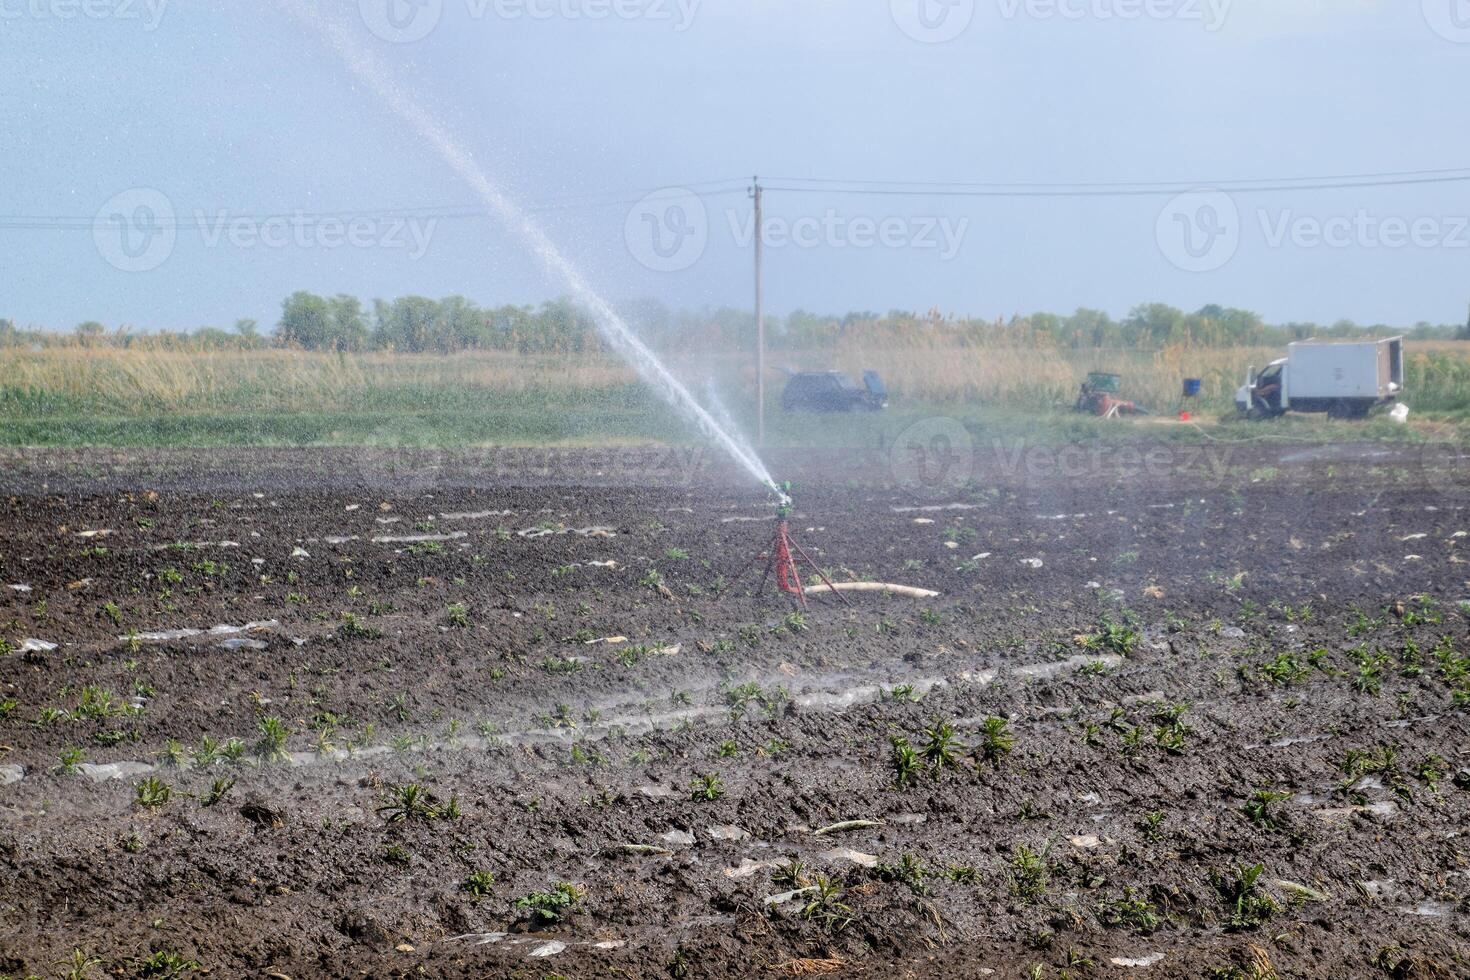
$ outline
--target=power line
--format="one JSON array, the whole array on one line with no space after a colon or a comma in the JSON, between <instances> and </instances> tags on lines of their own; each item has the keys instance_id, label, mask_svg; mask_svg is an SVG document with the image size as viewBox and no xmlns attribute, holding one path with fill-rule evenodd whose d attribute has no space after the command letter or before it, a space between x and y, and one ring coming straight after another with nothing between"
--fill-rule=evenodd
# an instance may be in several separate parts
<instances>
[{"instance_id":1,"label":"power line","mask_svg":"<svg viewBox=\"0 0 1470 980\"><path fill-rule=\"evenodd\" d=\"M848 184L873 186L997 189L1081 189L1127 187L1217 187L1222 185L1289 184L1304 182L1371 181L1388 179L1460 175L1470 177L1470 166L1427 170L1394 171L1302 177L1163 179L1056 182L981 182L959 181L922 181L887 179L853 179L822 177L774 177L769 180L799 183Z\"/></svg>"},{"instance_id":2,"label":"power line","mask_svg":"<svg viewBox=\"0 0 1470 980\"><path fill-rule=\"evenodd\" d=\"M1222 181L1113 181L1062 183L994 183L786 177L762 186L765 190L796 194L984 198L1114 198L1171 196L1205 189L1234 195L1415 186L1470 182L1470 168L1447 168L1435 170L1400 171L1315 177L1279 178L1244 178ZM440 206L237 214L221 208L210 213L224 225L242 220L259 224L275 221L302 222L413 219L444 221L488 218L491 212L478 206L446 205ZM643 192L589 194L556 199L525 208L530 214L563 213L632 206L664 196L675 200L687 190L704 199L746 192L749 183L741 177L689 182ZM60 215L0 215L0 230L92 230L97 224L98 216ZM212 220L200 210L194 216L156 221L156 229L207 230Z\"/></svg>"},{"instance_id":3,"label":"power line","mask_svg":"<svg viewBox=\"0 0 1470 980\"><path fill-rule=\"evenodd\" d=\"M1274 192L1335 190L1470 182L1470 172L1455 176L1427 177L1400 179L1368 180L1353 182L1333 182L1331 178L1315 183L1263 185L1215 185L1182 184L1143 188L1124 188L1058 189L1018 185L1013 189L940 189L943 185L933 188L890 189L883 187L803 187L767 185L768 190L792 193L833 193L868 196L907 196L997 198L1106 198L1174 196L1192 192L1216 191L1232 195L1242 195Z\"/></svg>"},{"instance_id":4,"label":"power line","mask_svg":"<svg viewBox=\"0 0 1470 980\"><path fill-rule=\"evenodd\" d=\"M267 213L236 213L222 208L208 212L196 211L195 217L176 217L171 220L158 220L154 226L159 229L207 229L214 219L229 223L242 220L262 224L271 221L319 222L328 220L349 221L362 218L388 220L395 219L452 220L493 217L493 213L483 207L468 205L437 206L323 211L298 210ZM741 179L696 182L644 192L630 191L609 199L606 191L596 200L590 195L554 200L524 208L529 213L569 212L617 207L630 207L648 200L658 201L661 195L677 200L685 190L693 192L700 187L699 197L718 197L744 193L748 181ZM98 221L98 216L64 215L0 215L0 229L45 230L91 230ZM721 188L723 184L739 185Z\"/></svg>"}]
</instances>

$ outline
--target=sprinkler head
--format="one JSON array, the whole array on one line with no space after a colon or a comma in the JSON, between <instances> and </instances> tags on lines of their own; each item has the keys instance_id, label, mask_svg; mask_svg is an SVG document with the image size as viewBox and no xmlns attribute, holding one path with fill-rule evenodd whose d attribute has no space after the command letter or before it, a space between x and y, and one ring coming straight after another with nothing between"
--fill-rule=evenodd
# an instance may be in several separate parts
<instances>
[{"instance_id":1,"label":"sprinkler head","mask_svg":"<svg viewBox=\"0 0 1470 980\"><path fill-rule=\"evenodd\" d=\"M793 497L794 485L788 481L774 487L779 495L779 503L777 509L777 517L784 520L790 516L793 510Z\"/></svg>"},{"instance_id":2,"label":"sprinkler head","mask_svg":"<svg viewBox=\"0 0 1470 980\"><path fill-rule=\"evenodd\" d=\"M777 496L779 506L784 507L789 507L792 503L793 484L789 481L778 484L773 481L766 483L767 488L774 492Z\"/></svg>"}]
</instances>

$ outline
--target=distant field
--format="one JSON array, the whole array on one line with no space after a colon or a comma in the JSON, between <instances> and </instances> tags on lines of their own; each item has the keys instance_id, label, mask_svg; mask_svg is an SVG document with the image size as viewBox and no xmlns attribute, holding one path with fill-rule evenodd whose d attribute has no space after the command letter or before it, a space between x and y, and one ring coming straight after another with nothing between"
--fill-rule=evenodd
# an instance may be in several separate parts
<instances>
[{"instance_id":1,"label":"distant field","mask_svg":"<svg viewBox=\"0 0 1470 980\"><path fill-rule=\"evenodd\" d=\"M0 385L0 441L7 445L455 445L683 441L696 438L625 366L607 354L533 355L483 351L444 355L310 353L284 350L197 351L77 345L0 351L6 366ZM833 351L773 351L767 389L769 440L778 445L882 443L915 419L940 414L957 417L974 429L1036 434L1041 428L1061 439L1131 431L1068 415L1079 381L1090 370L1111 370L1125 375L1125 395L1165 416L1178 412L1183 378L1202 378L1204 395L1191 408L1203 419L1225 417L1247 369L1281 355L1280 348L1172 348L1161 351L1041 349L910 345L877 347L845 339ZM824 418L784 415L777 406L782 380L779 369L823 369L836 367L854 374L869 366L882 372L892 390L893 410L878 417ZM1470 414L1470 344L1428 342L1410 345L1407 401L1419 420L1456 421ZM671 365L701 399L718 401L739 426L752 429L754 370L742 355L673 355Z\"/></svg>"}]
</instances>

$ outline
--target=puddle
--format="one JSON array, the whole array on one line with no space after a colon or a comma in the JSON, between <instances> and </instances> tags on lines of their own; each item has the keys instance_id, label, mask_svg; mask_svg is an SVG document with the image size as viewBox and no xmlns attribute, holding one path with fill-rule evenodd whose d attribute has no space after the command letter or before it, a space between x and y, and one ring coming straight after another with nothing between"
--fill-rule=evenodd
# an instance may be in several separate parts
<instances>
[{"instance_id":1,"label":"puddle","mask_svg":"<svg viewBox=\"0 0 1470 980\"><path fill-rule=\"evenodd\" d=\"M1453 903L1445 902L1424 902L1412 908L1405 909L1404 913L1415 916L1439 918L1452 916L1456 912L1456 907Z\"/></svg>"},{"instance_id":2,"label":"puddle","mask_svg":"<svg viewBox=\"0 0 1470 980\"><path fill-rule=\"evenodd\" d=\"M895 506L891 508L893 513L935 513L949 511L964 511L981 509L981 505L962 503L951 503L942 505L908 506Z\"/></svg>"},{"instance_id":3,"label":"puddle","mask_svg":"<svg viewBox=\"0 0 1470 980\"><path fill-rule=\"evenodd\" d=\"M103 764L80 763L78 767L81 774L93 782L101 782L149 774L157 770L156 766L140 762L119 762Z\"/></svg>"},{"instance_id":4,"label":"puddle","mask_svg":"<svg viewBox=\"0 0 1470 980\"><path fill-rule=\"evenodd\" d=\"M570 528L561 528L557 529L538 527L526 529L516 532L519 537L530 540L551 536L558 536L571 534L584 537L595 538L612 538L616 536L616 529L611 527L596 526L576 529Z\"/></svg>"},{"instance_id":5,"label":"puddle","mask_svg":"<svg viewBox=\"0 0 1470 980\"><path fill-rule=\"evenodd\" d=\"M219 625L207 629L184 628L172 630L130 634L117 637L119 642L128 643L161 643L201 636L222 637L277 628L281 624L274 620L247 623L241 626Z\"/></svg>"},{"instance_id":6,"label":"puddle","mask_svg":"<svg viewBox=\"0 0 1470 980\"><path fill-rule=\"evenodd\" d=\"M256 651L264 651L270 646L264 641L240 637L223 640L214 646L218 649L232 652L244 649Z\"/></svg>"},{"instance_id":7,"label":"puddle","mask_svg":"<svg viewBox=\"0 0 1470 980\"><path fill-rule=\"evenodd\" d=\"M687 724L729 719L729 709L724 706L705 706L651 713L609 715L598 725L577 729L526 729L509 731L491 738L464 736L438 742L420 741L403 748L382 744L320 753L308 751L290 752L285 764L297 768L390 755L440 752L485 751L510 745L558 744L568 747L577 742L601 741L615 734L626 736L679 728ZM793 703L803 708L840 710L857 703L876 701L896 682L848 688L844 674L821 678L840 689L809 692L793 699ZM222 643L234 644L231 649L257 649L255 641L237 635L248 631L278 627L275 620L235 626L217 626L209 630L176 630L118 638L123 641L156 642L200 636L234 637ZM81 764L81 771L95 782L155 772L159 767L143 762L120 762L101 765ZM1013 668L1021 676L1046 676L1100 660L1122 662L1118 657L1077 657L1067 661ZM643 797L655 800L684 798L685 791L660 785L642 785L635 789ZM995 680L997 669L961 672L957 680L983 685ZM944 678L919 678L909 681L918 695L950 684ZM713 827L708 833L717 840L740 840L749 835L739 827ZM853 852L833 851L826 855L840 854L861 863L870 857ZM911 814L897 822L923 822L923 815ZM11 783L23 779L24 770L16 765ZM977 717L964 723L977 725L984 720ZM675 653L678 647L671 647L662 652Z\"/></svg>"},{"instance_id":8,"label":"puddle","mask_svg":"<svg viewBox=\"0 0 1470 980\"><path fill-rule=\"evenodd\" d=\"M483 520L498 517L514 517L516 512L509 510L502 511L489 511L454 513L441 514L439 519L449 521L464 521Z\"/></svg>"},{"instance_id":9,"label":"puddle","mask_svg":"<svg viewBox=\"0 0 1470 980\"><path fill-rule=\"evenodd\" d=\"M841 862L849 862L865 868L876 868L879 860L876 855L871 855L845 848L839 848L818 853L818 857L825 861L834 863Z\"/></svg>"},{"instance_id":10,"label":"puddle","mask_svg":"<svg viewBox=\"0 0 1470 980\"><path fill-rule=\"evenodd\" d=\"M57 644L34 638L26 638L16 652L21 654L32 653L45 653L53 651L58 648Z\"/></svg>"},{"instance_id":11,"label":"puddle","mask_svg":"<svg viewBox=\"0 0 1470 980\"><path fill-rule=\"evenodd\" d=\"M737 867L724 869L723 873L727 878L740 879L748 877L760 871L779 866L779 862L767 861L756 861L745 857Z\"/></svg>"},{"instance_id":12,"label":"puddle","mask_svg":"<svg viewBox=\"0 0 1470 980\"><path fill-rule=\"evenodd\" d=\"M458 935L446 938L441 943L465 943L476 946L503 945L510 947L534 946L527 955L528 958L546 958L558 955L575 946L607 951L618 949L626 945L624 940L568 941L531 936L513 935L503 932Z\"/></svg>"},{"instance_id":13,"label":"puddle","mask_svg":"<svg viewBox=\"0 0 1470 980\"><path fill-rule=\"evenodd\" d=\"M242 546L238 542L230 541L201 541L199 542L177 542L166 544L160 544L150 545L147 550L151 552L159 552L175 550L196 550L208 548L238 549Z\"/></svg>"},{"instance_id":14,"label":"puddle","mask_svg":"<svg viewBox=\"0 0 1470 980\"><path fill-rule=\"evenodd\" d=\"M1125 660L1119 655L1100 655L1098 656L1079 656L1051 663L1027 665L1014 668L1012 672L1019 677L1026 679L1040 679L1049 678L1061 673L1075 671L1094 663L1101 663L1111 668L1121 665Z\"/></svg>"},{"instance_id":15,"label":"puddle","mask_svg":"<svg viewBox=\"0 0 1470 980\"><path fill-rule=\"evenodd\" d=\"M764 904L768 906L774 906L784 904L800 896L808 893L814 890L815 886L807 886L809 887L794 890L770 896L766 898Z\"/></svg>"},{"instance_id":16,"label":"puddle","mask_svg":"<svg viewBox=\"0 0 1470 980\"><path fill-rule=\"evenodd\" d=\"M1132 958L1122 957L1114 957L1109 961L1114 965L1126 968L1145 968L1150 967L1164 960L1164 953L1153 953L1145 956Z\"/></svg>"},{"instance_id":17,"label":"puddle","mask_svg":"<svg viewBox=\"0 0 1470 980\"><path fill-rule=\"evenodd\" d=\"M458 531L444 534L434 534L430 533L411 535L394 536L382 535L373 537L371 541L375 544L444 542L469 538L469 533L465 531Z\"/></svg>"},{"instance_id":18,"label":"puddle","mask_svg":"<svg viewBox=\"0 0 1470 980\"><path fill-rule=\"evenodd\" d=\"M1407 893L1393 878L1385 880L1372 880L1360 882L1359 886L1365 895L1376 900L1403 900L1407 898Z\"/></svg>"},{"instance_id":19,"label":"puddle","mask_svg":"<svg viewBox=\"0 0 1470 980\"><path fill-rule=\"evenodd\" d=\"M742 828L732 825L712 826L706 830L707 835L716 841L739 841L750 837L749 833Z\"/></svg>"}]
</instances>

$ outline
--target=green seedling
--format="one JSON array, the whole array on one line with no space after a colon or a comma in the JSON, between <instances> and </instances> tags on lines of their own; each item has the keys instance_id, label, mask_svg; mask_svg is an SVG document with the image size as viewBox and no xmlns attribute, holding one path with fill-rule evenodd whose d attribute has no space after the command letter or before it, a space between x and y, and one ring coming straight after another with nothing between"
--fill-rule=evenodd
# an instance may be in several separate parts
<instances>
[{"instance_id":1,"label":"green seedling","mask_svg":"<svg viewBox=\"0 0 1470 980\"><path fill-rule=\"evenodd\" d=\"M1136 897L1133 889L1125 887L1123 897L1116 899L1105 899L1099 904L1098 919L1105 926L1113 928L1126 928L1140 934L1150 934L1159 928L1161 920L1154 905L1146 900Z\"/></svg>"},{"instance_id":2,"label":"green seedling","mask_svg":"<svg viewBox=\"0 0 1470 980\"><path fill-rule=\"evenodd\" d=\"M690 788L691 799L695 801L712 802L721 798L726 794L722 779L716 774L704 774L691 781Z\"/></svg>"},{"instance_id":3,"label":"green seedling","mask_svg":"<svg viewBox=\"0 0 1470 980\"><path fill-rule=\"evenodd\" d=\"M389 823L431 823L438 820L456 820L460 815L457 800L453 795L447 804L441 804L436 796L418 784L409 783L389 787L385 801L374 810Z\"/></svg>"},{"instance_id":4,"label":"green seedling","mask_svg":"<svg viewBox=\"0 0 1470 980\"><path fill-rule=\"evenodd\" d=\"M1240 809L1254 825L1270 830L1275 830L1283 826L1283 822L1275 810L1276 804L1289 800L1293 794L1286 792L1279 792L1263 789L1256 792Z\"/></svg>"},{"instance_id":5,"label":"green seedling","mask_svg":"<svg viewBox=\"0 0 1470 980\"><path fill-rule=\"evenodd\" d=\"M80 767L85 757L83 750L73 747L62 751L59 755L59 763L56 771L61 775L75 775L81 772Z\"/></svg>"},{"instance_id":6,"label":"green seedling","mask_svg":"<svg viewBox=\"0 0 1470 980\"><path fill-rule=\"evenodd\" d=\"M930 874L929 870L921 860L910 854L903 854L896 865L880 864L876 870L881 880L901 883L907 886L914 895L921 896L929 894L929 890L925 883Z\"/></svg>"},{"instance_id":7,"label":"green seedling","mask_svg":"<svg viewBox=\"0 0 1470 980\"><path fill-rule=\"evenodd\" d=\"M1227 917L1226 926L1227 931L1248 931L1258 927L1278 910L1276 903L1260 889L1259 881L1264 871L1263 865L1256 864L1222 872L1213 870L1208 873L1209 880L1225 907Z\"/></svg>"},{"instance_id":8,"label":"green seedling","mask_svg":"<svg viewBox=\"0 0 1470 980\"><path fill-rule=\"evenodd\" d=\"M807 887L811 883L806 873L806 865L801 861L794 858L787 862L776 867L772 873L772 881L774 885L793 890Z\"/></svg>"},{"instance_id":9,"label":"green seedling","mask_svg":"<svg viewBox=\"0 0 1470 980\"><path fill-rule=\"evenodd\" d=\"M258 720L259 738L256 747L257 754L267 762L284 761L290 757L285 748L290 733L284 722L279 717L267 715Z\"/></svg>"},{"instance_id":10,"label":"green seedling","mask_svg":"<svg viewBox=\"0 0 1470 980\"><path fill-rule=\"evenodd\" d=\"M218 777L213 780L210 787L200 799L201 807L212 807L221 801L235 785L236 781L235 777Z\"/></svg>"},{"instance_id":11,"label":"green seedling","mask_svg":"<svg viewBox=\"0 0 1470 980\"><path fill-rule=\"evenodd\" d=\"M585 897L585 890L575 885L563 882L556 885L551 890L533 892L515 901L514 907L527 913L535 925L549 925L562 921L565 916L580 911L581 903Z\"/></svg>"},{"instance_id":12,"label":"green seedling","mask_svg":"<svg viewBox=\"0 0 1470 980\"><path fill-rule=\"evenodd\" d=\"M903 736L893 736L891 740L893 752L893 760L896 771L895 788L904 789L910 786L922 771L923 763L919 754Z\"/></svg>"},{"instance_id":13,"label":"green seedling","mask_svg":"<svg viewBox=\"0 0 1470 980\"><path fill-rule=\"evenodd\" d=\"M1011 732L1005 719L996 717L988 717L983 723L980 735L980 740L974 751L977 766L988 763L997 769L1016 745L1016 736Z\"/></svg>"},{"instance_id":14,"label":"green seedling","mask_svg":"<svg viewBox=\"0 0 1470 980\"><path fill-rule=\"evenodd\" d=\"M840 883L821 875L815 875L811 887L814 891L814 895L803 908L800 914L802 919L817 923L827 934L834 934L842 931L854 921L855 915L852 908L841 900L845 896Z\"/></svg>"},{"instance_id":15,"label":"green seedling","mask_svg":"<svg viewBox=\"0 0 1470 980\"><path fill-rule=\"evenodd\" d=\"M492 887L495 880L493 873L483 870L470 873L462 884L462 889L477 901L489 896L492 892Z\"/></svg>"},{"instance_id":16,"label":"green seedling","mask_svg":"<svg viewBox=\"0 0 1470 980\"><path fill-rule=\"evenodd\" d=\"M932 725L924 730L926 742L921 752L922 757L937 779L941 776L944 769L958 767L959 763L958 751L959 747L955 730L951 722L936 719Z\"/></svg>"},{"instance_id":17,"label":"green seedling","mask_svg":"<svg viewBox=\"0 0 1470 980\"><path fill-rule=\"evenodd\" d=\"M170 801L172 794L172 789L167 783L156 777L149 776L140 781L135 788L135 803L140 806L149 809L161 808Z\"/></svg>"},{"instance_id":18,"label":"green seedling","mask_svg":"<svg viewBox=\"0 0 1470 980\"><path fill-rule=\"evenodd\" d=\"M1010 863L1009 881L1012 894L1019 899L1026 902L1037 901L1045 895L1049 880L1049 865L1046 857L1047 849L1035 851L1024 844L1017 844Z\"/></svg>"}]
</instances>

